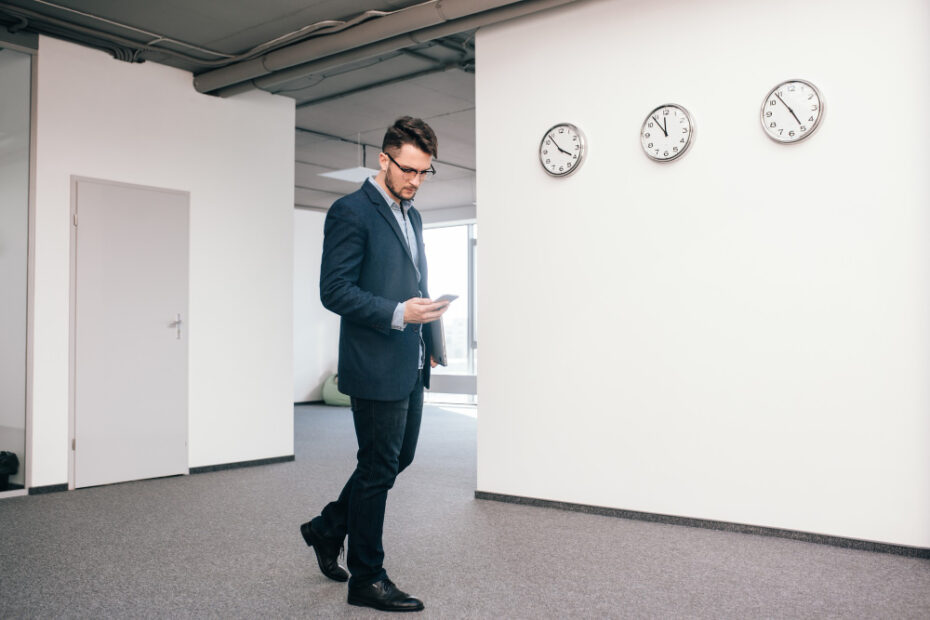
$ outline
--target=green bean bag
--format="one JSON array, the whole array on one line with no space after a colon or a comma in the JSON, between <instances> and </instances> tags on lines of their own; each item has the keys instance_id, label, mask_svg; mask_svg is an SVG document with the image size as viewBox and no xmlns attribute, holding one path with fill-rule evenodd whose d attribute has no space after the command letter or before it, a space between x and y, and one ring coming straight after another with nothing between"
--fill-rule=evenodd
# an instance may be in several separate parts
<instances>
[{"instance_id":1,"label":"green bean bag","mask_svg":"<svg viewBox=\"0 0 930 620\"><path fill-rule=\"evenodd\" d=\"M338 388L338 375L334 374L328 378L325 382L322 390L324 403L328 405L337 406L350 406L350 397L340 392Z\"/></svg>"}]
</instances>

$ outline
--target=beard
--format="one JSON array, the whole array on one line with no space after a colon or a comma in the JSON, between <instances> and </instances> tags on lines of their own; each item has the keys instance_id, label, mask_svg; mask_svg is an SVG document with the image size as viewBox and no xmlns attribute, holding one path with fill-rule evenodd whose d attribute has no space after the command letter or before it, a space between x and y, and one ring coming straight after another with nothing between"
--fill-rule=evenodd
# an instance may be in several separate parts
<instances>
[{"instance_id":1,"label":"beard","mask_svg":"<svg viewBox=\"0 0 930 620\"><path fill-rule=\"evenodd\" d=\"M385 176L385 185L392 194L399 199L404 200L412 200L418 189L416 186L406 183L402 176L399 178L400 184L389 172Z\"/></svg>"}]
</instances>

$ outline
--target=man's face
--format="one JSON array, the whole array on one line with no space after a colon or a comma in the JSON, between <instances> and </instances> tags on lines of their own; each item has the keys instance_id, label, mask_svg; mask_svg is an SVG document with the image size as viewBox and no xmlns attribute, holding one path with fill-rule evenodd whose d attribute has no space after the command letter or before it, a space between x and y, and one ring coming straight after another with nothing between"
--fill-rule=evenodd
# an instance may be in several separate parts
<instances>
[{"instance_id":1,"label":"man's face","mask_svg":"<svg viewBox=\"0 0 930 620\"><path fill-rule=\"evenodd\" d=\"M392 153L393 162L386 153L381 153L379 158L385 184L390 193L400 200L409 200L413 198L425 176L414 172L403 173L402 168L409 169L416 171L426 170L430 168L432 159L431 155L410 144L403 144L396 154Z\"/></svg>"}]
</instances>

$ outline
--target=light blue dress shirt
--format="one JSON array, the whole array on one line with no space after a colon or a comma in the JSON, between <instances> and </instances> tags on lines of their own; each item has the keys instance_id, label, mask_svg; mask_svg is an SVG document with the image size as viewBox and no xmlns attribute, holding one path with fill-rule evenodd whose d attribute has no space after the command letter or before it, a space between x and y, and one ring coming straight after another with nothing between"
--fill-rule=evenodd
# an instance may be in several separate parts
<instances>
[{"instance_id":1,"label":"light blue dress shirt","mask_svg":"<svg viewBox=\"0 0 930 620\"><path fill-rule=\"evenodd\" d=\"M418 247L414 230L409 221L408 213L413 204L413 200L402 200L399 206L375 180L375 177L370 177L365 181L370 183L379 191L385 202L390 208L406 240L415 268L418 282L420 278ZM405 312L405 302L400 302L396 307L392 319L392 328L396 330L403 330L406 326L403 320ZM423 368L425 349L421 333L420 338L420 357L419 368Z\"/></svg>"}]
</instances>

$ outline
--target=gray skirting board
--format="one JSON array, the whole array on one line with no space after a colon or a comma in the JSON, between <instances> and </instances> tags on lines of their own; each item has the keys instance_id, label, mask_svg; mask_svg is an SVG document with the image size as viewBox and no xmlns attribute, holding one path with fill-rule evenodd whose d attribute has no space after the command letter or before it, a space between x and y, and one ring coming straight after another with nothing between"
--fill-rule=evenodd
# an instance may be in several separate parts
<instances>
[{"instance_id":1,"label":"gray skirting board","mask_svg":"<svg viewBox=\"0 0 930 620\"><path fill-rule=\"evenodd\" d=\"M46 486L30 487L28 491L28 495L36 495L59 492L66 491L68 490L68 484L64 484L48 485Z\"/></svg>"},{"instance_id":2,"label":"gray skirting board","mask_svg":"<svg viewBox=\"0 0 930 620\"><path fill-rule=\"evenodd\" d=\"M286 462L291 462L295 460L295 455L289 455L285 456L255 460L230 463L215 465L190 468L190 474L197 474L241 468L281 463Z\"/></svg>"},{"instance_id":3,"label":"gray skirting board","mask_svg":"<svg viewBox=\"0 0 930 620\"><path fill-rule=\"evenodd\" d=\"M832 546L919 558L930 559L930 549L817 534L799 531L741 524L728 522L676 516L539 499L480 491L476 490L474 496L478 499L548 508L643 521L733 532L783 538Z\"/></svg>"}]
</instances>

